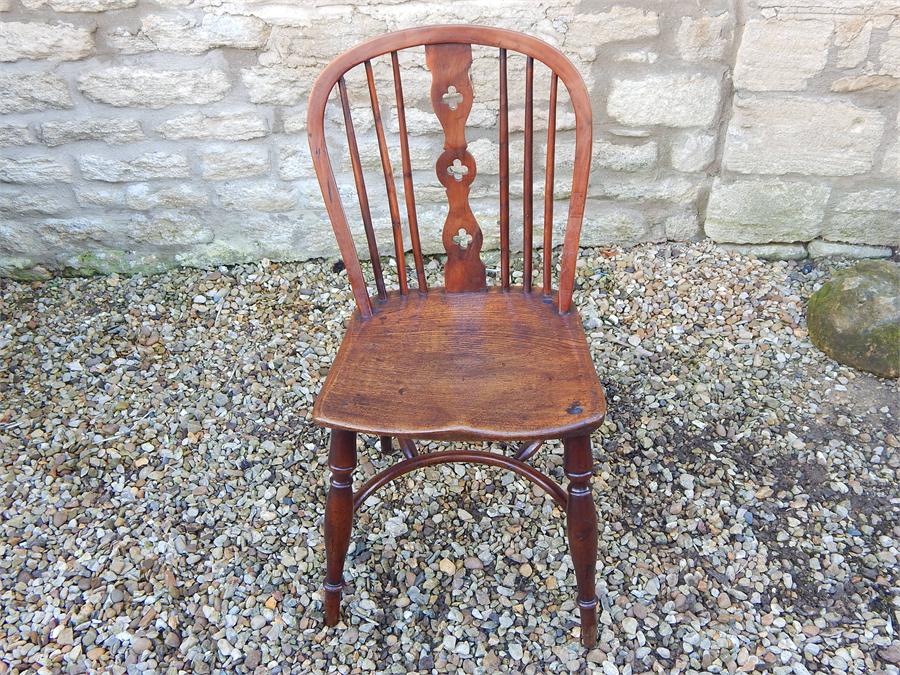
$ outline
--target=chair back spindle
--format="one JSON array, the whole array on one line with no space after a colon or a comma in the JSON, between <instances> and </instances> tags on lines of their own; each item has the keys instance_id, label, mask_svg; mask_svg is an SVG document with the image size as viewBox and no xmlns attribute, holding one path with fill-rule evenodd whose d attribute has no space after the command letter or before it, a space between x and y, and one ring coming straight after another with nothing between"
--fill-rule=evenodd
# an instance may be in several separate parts
<instances>
[{"instance_id":1,"label":"chair back spindle","mask_svg":"<svg viewBox=\"0 0 900 675\"><path fill-rule=\"evenodd\" d=\"M553 224L556 169L558 86L562 80L575 118L575 147L568 215L560 255L556 308L562 315L570 311L577 255L587 191L591 144L591 110L586 88L576 69L558 50L539 40L513 31L476 26L431 26L384 35L345 52L328 65L314 84L309 100L308 129L312 159L358 308L364 319L379 309L372 303L337 186L326 142L325 109L333 88L338 89L353 176L378 302L388 298L367 188L344 75L360 64L364 69L387 198L400 296L409 294L400 207L372 64L374 58L389 54L394 88L404 202L418 293L428 292L415 196L406 109L398 52L424 46L426 64L431 75L430 102L444 135L444 146L433 167L447 196L447 212L441 238L447 257L444 269L444 290L451 293L484 291L487 287L486 268L480 257L485 237L468 201L478 168L468 148L466 125L473 106L474 89L470 76L474 45L499 48L499 287L513 293L510 254L510 198L509 51L525 56L524 125L522 178L523 276L521 292L533 293L533 248L535 60L550 69L543 199L543 225L540 294L553 299Z\"/></svg>"}]
</instances>

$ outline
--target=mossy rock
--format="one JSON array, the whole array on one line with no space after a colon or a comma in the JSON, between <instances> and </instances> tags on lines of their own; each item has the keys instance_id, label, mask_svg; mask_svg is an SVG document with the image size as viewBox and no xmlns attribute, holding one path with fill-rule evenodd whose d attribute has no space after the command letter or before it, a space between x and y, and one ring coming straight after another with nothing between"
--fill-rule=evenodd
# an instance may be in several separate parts
<instances>
[{"instance_id":1,"label":"mossy rock","mask_svg":"<svg viewBox=\"0 0 900 675\"><path fill-rule=\"evenodd\" d=\"M897 378L900 374L900 266L890 261L866 261L835 273L832 278L811 296L808 305L808 322L810 338L817 347L837 361L886 378Z\"/></svg>"}]
</instances>

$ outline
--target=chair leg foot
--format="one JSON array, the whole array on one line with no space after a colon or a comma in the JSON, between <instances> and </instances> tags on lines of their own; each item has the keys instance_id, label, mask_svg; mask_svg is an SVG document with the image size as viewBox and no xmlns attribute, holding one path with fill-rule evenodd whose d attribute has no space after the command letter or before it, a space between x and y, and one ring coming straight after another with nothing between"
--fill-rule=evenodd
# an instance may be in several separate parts
<instances>
[{"instance_id":1,"label":"chair leg foot","mask_svg":"<svg viewBox=\"0 0 900 675\"><path fill-rule=\"evenodd\" d=\"M593 466L589 435L564 439L564 467L568 480L567 532L578 588L577 603L579 608L581 627L581 641L584 647L591 648L597 643L597 601L595 581L597 550L597 516L590 485Z\"/></svg>"},{"instance_id":2,"label":"chair leg foot","mask_svg":"<svg viewBox=\"0 0 900 675\"><path fill-rule=\"evenodd\" d=\"M392 452L392 440L391 436L380 436L380 441L381 451L386 454Z\"/></svg>"},{"instance_id":3,"label":"chair leg foot","mask_svg":"<svg viewBox=\"0 0 900 675\"><path fill-rule=\"evenodd\" d=\"M331 474L330 485L326 503L324 526L324 533L326 553L326 574L323 586L325 622L328 626L336 626L340 617L340 609L343 581L343 568L349 546L353 515L352 473L356 463L356 433L342 430L332 430L331 437L329 464Z\"/></svg>"}]
</instances>

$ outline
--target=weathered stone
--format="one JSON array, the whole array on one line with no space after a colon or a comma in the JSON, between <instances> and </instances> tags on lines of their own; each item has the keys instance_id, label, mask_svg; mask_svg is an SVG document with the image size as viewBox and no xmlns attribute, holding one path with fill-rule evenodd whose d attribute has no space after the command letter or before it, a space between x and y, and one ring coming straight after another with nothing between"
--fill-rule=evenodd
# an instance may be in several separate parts
<instances>
[{"instance_id":1,"label":"weathered stone","mask_svg":"<svg viewBox=\"0 0 900 675\"><path fill-rule=\"evenodd\" d=\"M218 201L222 207L229 210L242 211L282 212L291 210L297 206L297 194L295 189L275 181L259 181L261 182L238 183L225 184L217 188Z\"/></svg>"},{"instance_id":2,"label":"weathered stone","mask_svg":"<svg viewBox=\"0 0 900 675\"><path fill-rule=\"evenodd\" d=\"M161 70L127 67L114 67L103 70L85 73L78 78L78 86L82 93L91 100L120 107L126 106L141 107L156 109L179 103L195 105L206 104L222 99L231 86L225 73L218 69Z\"/></svg>"},{"instance_id":3,"label":"weathered stone","mask_svg":"<svg viewBox=\"0 0 900 675\"><path fill-rule=\"evenodd\" d=\"M602 44L645 37L651 37L659 34L659 23L657 13L633 7L615 6L605 12L580 14L569 24L564 43L566 50L585 60L594 60L597 56L597 47Z\"/></svg>"},{"instance_id":4,"label":"weathered stone","mask_svg":"<svg viewBox=\"0 0 900 675\"><path fill-rule=\"evenodd\" d=\"M106 118L94 118L79 120L60 120L41 123L39 134L40 140L48 146L55 146L70 142L86 140L101 140L111 144L118 144L142 140L144 136L140 123L136 120L130 119Z\"/></svg>"},{"instance_id":5,"label":"weathered stone","mask_svg":"<svg viewBox=\"0 0 900 675\"><path fill-rule=\"evenodd\" d=\"M832 211L826 219L822 232L823 237L835 241L863 244L894 246L900 245L900 190L885 188L855 191L842 196L834 201Z\"/></svg>"},{"instance_id":6,"label":"weathered stone","mask_svg":"<svg viewBox=\"0 0 900 675\"><path fill-rule=\"evenodd\" d=\"M822 71L825 67L833 29L833 22L814 20L749 20L745 26L737 57L734 73L734 83L736 88L757 91L780 90L800 90L806 88L808 79Z\"/></svg>"},{"instance_id":7,"label":"weathered stone","mask_svg":"<svg viewBox=\"0 0 900 675\"><path fill-rule=\"evenodd\" d=\"M885 126L884 116L878 111L859 107L842 99L816 99L793 96L766 97L736 96L732 118L727 131L723 160L725 168L742 173L782 174L791 173L837 176L863 173L870 169Z\"/></svg>"},{"instance_id":8,"label":"weathered stone","mask_svg":"<svg viewBox=\"0 0 900 675\"><path fill-rule=\"evenodd\" d=\"M677 170L687 172L696 172L705 170L715 159L716 136L710 134L691 132L682 132L673 138L671 149L671 164Z\"/></svg>"},{"instance_id":9,"label":"weathered stone","mask_svg":"<svg viewBox=\"0 0 900 675\"><path fill-rule=\"evenodd\" d=\"M296 142L282 144L278 149L278 161L279 177L283 180L294 180L312 177L314 173L308 145L302 142Z\"/></svg>"},{"instance_id":10,"label":"weathered stone","mask_svg":"<svg viewBox=\"0 0 900 675\"><path fill-rule=\"evenodd\" d=\"M4 157L0 157L0 182L28 184L42 184L60 181L68 183L71 179L71 173L69 168L49 157L26 157L18 159Z\"/></svg>"},{"instance_id":11,"label":"weathered stone","mask_svg":"<svg viewBox=\"0 0 900 675\"><path fill-rule=\"evenodd\" d=\"M834 81L831 86L831 91L836 92L875 91L892 91L900 88L900 78L895 77L888 75L879 75L869 74L864 75L845 77Z\"/></svg>"},{"instance_id":12,"label":"weathered stone","mask_svg":"<svg viewBox=\"0 0 900 675\"><path fill-rule=\"evenodd\" d=\"M125 189L121 187L111 187L107 186L99 187L94 184L90 184L87 186L81 186L77 185L73 187L76 200L80 206L125 207Z\"/></svg>"},{"instance_id":13,"label":"weathered stone","mask_svg":"<svg viewBox=\"0 0 900 675\"><path fill-rule=\"evenodd\" d=\"M850 268L835 272L830 280L810 297L807 316L810 339L818 348L837 361L883 377L897 378L900 373L900 266L890 261L864 261Z\"/></svg>"},{"instance_id":14,"label":"weathered stone","mask_svg":"<svg viewBox=\"0 0 900 675\"><path fill-rule=\"evenodd\" d=\"M630 245L648 241L661 241L665 239L664 227L651 224L644 214L636 209L609 203L602 200L588 199L585 208L585 221L596 225L583 230L581 243L585 246L594 246L615 243Z\"/></svg>"},{"instance_id":15,"label":"weathered stone","mask_svg":"<svg viewBox=\"0 0 900 675\"><path fill-rule=\"evenodd\" d=\"M752 180L742 180L732 183L726 183L717 178L713 184L706 213L705 230L708 236L719 242L742 243L760 243L811 240L820 234L825 207L830 193L830 187L795 181L785 181L772 179Z\"/></svg>"},{"instance_id":16,"label":"weathered stone","mask_svg":"<svg viewBox=\"0 0 900 675\"><path fill-rule=\"evenodd\" d=\"M167 121L156 128L157 133L165 138L178 140L193 138L228 140L244 140L266 136L269 132L268 121L264 116L253 112L243 112L207 114L200 112L191 112Z\"/></svg>"},{"instance_id":17,"label":"weathered stone","mask_svg":"<svg viewBox=\"0 0 900 675\"><path fill-rule=\"evenodd\" d=\"M682 204L690 203L696 200L704 184L704 179L684 176L665 176L649 180L643 177L635 177L619 174L612 174L608 176L596 177L591 181L590 192L591 196L631 201L648 201L667 200Z\"/></svg>"},{"instance_id":18,"label":"weathered stone","mask_svg":"<svg viewBox=\"0 0 900 675\"><path fill-rule=\"evenodd\" d=\"M691 208L678 212L667 217L664 221L664 227L666 239L672 241L685 241L689 242L702 240L703 236L703 230L700 223L698 215L695 209Z\"/></svg>"},{"instance_id":19,"label":"weathered stone","mask_svg":"<svg viewBox=\"0 0 900 675\"><path fill-rule=\"evenodd\" d=\"M892 254L892 249L888 247L841 243L817 239L808 244L809 255L814 258L827 257L870 258L889 258Z\"/></svg>"},{"instance_id":20,"label":"weathered stone","mask_svg":"<svg viewBox=\"0 0 900 675\"><path fill-rule=\"evenodd\" d=\"M807 257L807 251L805 246L801 244L721 244L721 247L726 250L767 260L800 260Z\"/></svg>"},{"instance_id":21,"label":"weathered stone","mask_svg":"<svg viewBox=\"0 0 900 675\"><path fill-rule=\"evenodd\" d=\"M834 44L838 47L836 65L840 68L854 68L863 62L868 54L873 26L872 21L866 16L846 17L836 22Z\"/></svg>"},{"instance_id":22,"label":"weathered stone","mask_svg":"<svg viewBox=\"0 0 900 675\"><path fill-rule=\"evenodd\" d=\"M196 208L208 205L209 201L205 188L188 184L181 184L173 186L164 186L142 183L127 186L124 195L124 201L128 207L138 210L148 210L172 208Z\"/></svg>"},{"instance_id":23,"label":"weathered stone","mask_svg":"<svg viewBox=\"0 0 900 675\"><path fill-rule=\"evenodd\" d=\"M193 215L175 211L171 212L162 211L148 214L137 214L130 219L128 230L128 237L138 244L146 244L157 245L161 242L169 246L174 245L205 244L213 241L215 236L206 219Z\"/></svg>"},{"instance_id":24,"label":"weathered stone","mask_svg":"<svg viewBox=\"0 0 900 675\"><path fill-rule=\"evenodd\" d=\"M882 163L881 172L900 181L900 140L896 140L886 151Z\"/></svg>"},{"instance_id":25,"label":"weathered stone","mask_svg":"<svg viewBox=\"0 0 900 675\"><path fill-rule=\"evenodd\" d=\"M887 74L896 77L900 77L900 21L895 19L890 30L888 38L881 45L878 52L878 58L880 65L880 73Z\"/></svg>"},{"instance_id":26,"label":"weathered stone","mask_svg":"<svg viewBox=\"0 0 900 675\"><path fill-rule=\"evenodd\" d=\"M58 12L101 12L105 11L130 8L137 5L137 0L22 0L22 4L29 9L38 9L49 5L50 8Z\"/></svg>"},{"instance_id":27,"label":"weathered stone","mask_svg":"<svg viewBox=\"0 0 900 675\"><path fill-rule=\"evenodd\" d=\"M715 119L719 105L720 83L716 78L705 75L682 73L648 75L641 79L614 79L607 104L608 113L622 123L636 125L659 125L673 127L707 126Z\"/></svg>"},{"instance_id":28,"label":"weathered stone","mask_svg":"<svg viewBox=\"0 0 900 675\"><path fill-rule=\"evenodd\" d=\"M732 26L730 17L727 11L715 16L687 17L682 17L676 36L676 45L682 58L688 61L721 60L730 41Z\"/></svg>"},{"instance_id":29,"label":"weathered stone","mask_svg":"<svg viewBox=\"0 0 900 675\"><path fill-rule=\"evenodd\" d=\"M203 178L218 180L261 175L267 172L269 167L269 161L268 154L265 148L255 147L225 147L203 151L200 155Z\"/></svg>"},{"instance_id":30,"label":"weathered stone","mask_svg":"<svg viewBox=\"0 0 900 675\"><path fill-rule=\"evenodd\" d=\"M14 112L29 112L42 110L71 108L73 104L65 81L58 76L48 73L30 73L4 74L0 73L0 113L4 114Z\"/></svg>"},{"instance_id":31,"label":"weathered stone","mask_svg":"<svg viewBox=\"0 0 900 675\"><path fill-rule=\"evenodd\" d=\"M11 62L23 59L39 60L46 59L65 61L81 59L90 54L93 49L94 44L91 30L65 23L51 24L40 22L23 22L8 21L0 23L0 62Z\"/></svg>"},{"instance_id":32,"label":"weathered stone","mask_svg":"<svg viewBox=\"0 0 900 675\"><path fill-rule=\"evenodd\" d=\"M149 152L129 160L122 160L90 155L81 156L77 158L79 168L83 176L88 179L109 182L137 181L164 178L186 178L190 176L190 170L187 159L183 155L160 152Z\"/></svg>"},{"instance_id":33,"label":"weathered stone","mask_svg":"<svg viewBox=\"0 0 900 675\"><path fill-rule=\"evenodd\" d=\"M611 143L598 138L593 144L592 166L621 171L637 171L652 168L657 162L657 145L655 141L646 142L635 145L629 145L618 143Z\"/></svg>"},{"instance_id":34,"label":"weathered stone","mask_svg":"<svg viewBox=\"0 0 900 675\"><path fill-rule=\"evenodd\" d=\"M318 68L304 69L255 67L248 69L242 69L241 74L242 81L248 92L249 99L254 103L259 103L281 105L293 105L305 101L312 83L318 72Z\"/></svg>"},{"instance_id":35,"label":"weathered stone","mask_svg":"<svg viewBox=\"0 0 900 675\"><path fill-rule=\"evenodd\" d=\"M123 28L108 35L109 44L120 51L129 54L153 51L165 51L198 54L217 48L224 47L247 49L256 49L265 45L269 30L268 26L258 18L247 16L205 14L201 20L187 15L174 16L152 14L141 17L141 29L134 35Z\"/></svg>"},{"instance_id":36,"label":"weathered stone","mask_svg":"<svg viewBox=\"0 0 900 675\"><path fill-rule=\"evenodd\" d=\"M37 192L15 191L0 191L0 212L12 215L54 215L63 213L72 207L67 201L54 194L49 194L43 190Z\"/></svg>"},{"instance_id":37,"label":"weathered stone","mask_svg":"<svg viewBox=\"0 0 900 675\"><path fill-rule=\"evenodd\" d=\"M0 147L17 146L31 144L33 141L27 124L0 124Z\"/></svg>"}]
</instances>

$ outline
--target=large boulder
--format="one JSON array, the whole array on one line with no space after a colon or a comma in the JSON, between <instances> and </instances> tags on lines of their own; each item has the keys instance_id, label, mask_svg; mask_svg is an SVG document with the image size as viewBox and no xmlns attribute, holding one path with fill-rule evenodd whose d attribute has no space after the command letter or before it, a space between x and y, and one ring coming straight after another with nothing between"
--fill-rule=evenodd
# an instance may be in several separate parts
<instances>
[{"instance_id":1,"label":"large boulder","mask_svg":"<svg viewBox=\"0 0 900 675\"><path fill-rule=\"evenodd\" d=\"M808 304L808 323L811 340L821 350L839 362L888 378L897 378L900 373L900 266L890 261L863 261L852 267L835 273L833 278L812 295Z\"/></svg>"}]
</instances>

